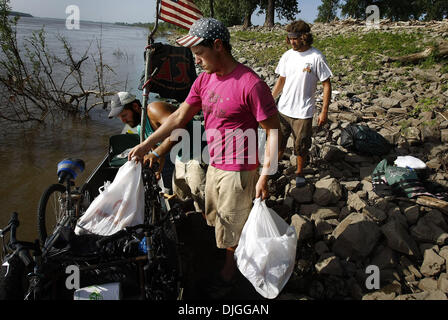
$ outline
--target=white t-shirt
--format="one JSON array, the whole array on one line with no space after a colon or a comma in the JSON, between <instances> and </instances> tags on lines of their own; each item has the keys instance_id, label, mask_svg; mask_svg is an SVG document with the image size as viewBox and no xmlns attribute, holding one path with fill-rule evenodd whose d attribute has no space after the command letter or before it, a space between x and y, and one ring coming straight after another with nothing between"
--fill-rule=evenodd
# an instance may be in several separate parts
<instances>
[{"instance_id":1,"label":"white t-shirt","mask_svg":"<svg viewBox=\"0 0 448 320\"><path fill-rule=\"evenodd\" d=\"M285 115L293 118L304 119L313 117L315 102L315 95L318 81L324 81L333 75L327 64L325 56L316 48L312 47L304 52L299 52L291 49L283 54L274 73L286 78L281 97L278 104L278 111Z\"/></svg>"}]
</instances>

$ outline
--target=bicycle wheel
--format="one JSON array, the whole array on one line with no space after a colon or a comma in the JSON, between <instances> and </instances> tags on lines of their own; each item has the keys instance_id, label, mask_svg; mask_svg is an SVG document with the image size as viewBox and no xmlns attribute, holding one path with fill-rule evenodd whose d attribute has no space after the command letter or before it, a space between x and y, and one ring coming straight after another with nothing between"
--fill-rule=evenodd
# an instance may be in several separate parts
<instances>
[{"instance_id":1,"label":"bicycle wheel","mask_svg":"<svg viewBox=\"0 0 448 320\"><path fill-rule=\"evenodd\" d=\"M45 243L48 233L53 231L57 224L62 218L66 210L65 206L66 194L65 196L66 187L60 184L51 184L45 191L41 197L38 207L38 228L39 238L42 244Z\"/></svg>"}]
</instances>

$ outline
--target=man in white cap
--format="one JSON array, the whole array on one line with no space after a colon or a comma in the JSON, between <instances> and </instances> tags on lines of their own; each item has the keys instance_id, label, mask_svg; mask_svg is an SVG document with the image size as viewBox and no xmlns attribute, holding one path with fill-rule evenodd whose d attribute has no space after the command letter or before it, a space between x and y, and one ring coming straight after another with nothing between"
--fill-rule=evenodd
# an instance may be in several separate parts
<instances>
[{"instance_id":1,"label":"man in white cap","mask_svg":"<svg viewBox=\"0 0 448 320\"><path fill-rule=\"evenodd\" d=\"M156 132L130 152L129 159L135 156L139 161L158 142L166 138L177 128L183 128L201 108L204 116L210 160L206 178L205 195L205 215L208 224L215 227L216 247L227 250L225 262L216 279L223 291L230 290L237 271L234 255L243 227L251 210L254 197L268 198L267 188L268 174L270 174L271 164L276 165L279 122L277 109L269 88L251 69L235 60L231 52L229 30L220 22L212 18L201 18L192 25L187 36L176 41L180 45L190 47L195 57L195 63L201 66L204 71L195 81L186 100L180 106ZM262 172L260 177L258 171L259 163L258 159L257 138L250 140L251 133L256 138L259 124L267 132L267 145Z\"/></svg>"},{"instance_id":2,"label":"man in white cap","mask_svg":"<svg viewBox=\"0 0 448 320\"><path fill-rule=\"evenodd\" d=\"M203 213L205 205L204 202L205 177L206 165L198 160L192 152L194 140L190 138L189 153L187 160L182 154L177 154L175 160L172 161L170 154L172 147L179 141L171 141L168 137L162 143L157 145L149 154L145 155L144 162L150 165L155 161L160 162L159 173L161 169L165 188L171 189L181 200L194 199L195 211ZM135 96L127 92L119 92L113 98L111 102L111 111L108 118L119 117L122 122L127 124L132 127L137 127L138 134L140 133L141 109L141 104L139 100L135 99ZM164 102L153 102L147 105L147 114L145 128L145 139L155 132L168 118L176 109L176 107ZM187 125L187 130L192 137L193 123L190 121ZM204 131L201 125L201 134ZM200 145L205 147L205 142Z\"/></svg>"},{"instance_id":3,"label":"man in white cap","mask_svg":"<svg viewBox=\"0 0 448 320\"><path fill-rule=\"evenodd\" d=\"M141 112L142 106L140 100L136 99L136 96L128 92L118 92L111 100L111 110L109 114L110 119L117 117L124 123L129 125L132 128L136 128L139 135L140 134L141 124ZM167 157L164 155L168 154L173 144L167 139L163 143L158 145L151 153L161 159L160 160L159 170L157 174L159 180L161 171L164 187L171 190L172 188L172 178L174 169L174 165L170 160L169 156ZM145 139L151 135L161 125L154 118L153 114L158 112L160 107L156 104L152 109L148 107L147 110L148 115L146 118L145 131L144 135Z\"/></svg>"}]
</instances>

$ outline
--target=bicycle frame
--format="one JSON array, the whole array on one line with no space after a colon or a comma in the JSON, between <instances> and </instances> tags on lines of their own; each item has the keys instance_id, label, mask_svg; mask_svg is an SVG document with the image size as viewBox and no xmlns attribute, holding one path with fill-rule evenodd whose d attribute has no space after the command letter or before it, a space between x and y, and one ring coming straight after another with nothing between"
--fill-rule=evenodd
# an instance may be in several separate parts
<instances>
[{"instance_id":1,"label":"bicycle frame","mask_svg":"<svg viewBox=\"0 0 448 320\"><path fill-rule=\"evenodd\" d=\"M0 230L0 237L10 231L10 241L6 251L12 252L7 257L17 254L26 262L27 267L31 267L33 271L28 274L29 287L25 295L25 299L42 299L41 293L45 295L44 286L66 275L62 273L53 280L46 277L43 267L48 263L55 263L63 266L73 264L79 265L79 270L83 272L91 270L103 270L107 268L128 264L139 269L138 285L140 289L140 299L165 299L173 295L175 289L176 294L183 291L179 288L179 280L182 274L176 255L176 267L169 256L170 246L174 246L177 253L177 238L174 231L174 239L168 240L167 232L174 222L182 217L183 212L179 205L174 205L172 209L168 211L164 205L165 200L157 184L153 169L145 168L141 171L144 177L145 197L145 224L126 228L110 236L101 237L96 243L99 253L107 249L107 244L113 242L117 243L120 239L135 239L139 241L142 234L147 248L146 253L129 257L109 257L102 254L90 258L73 256L68 250L53 251L54 244L60 238L63 228L69 226L74 218L72 214L65 215L41 249L38 240L34 243L26 243L15 240L15 231L19 224L17 214L13 215L9 224L4 230ZM67 185L67 206L71 205L70 192L70 186ZM33 254L33 258L29 255L31 250ZM133 244L130 240L128 244Z\"/></svg>"}]
</instances>

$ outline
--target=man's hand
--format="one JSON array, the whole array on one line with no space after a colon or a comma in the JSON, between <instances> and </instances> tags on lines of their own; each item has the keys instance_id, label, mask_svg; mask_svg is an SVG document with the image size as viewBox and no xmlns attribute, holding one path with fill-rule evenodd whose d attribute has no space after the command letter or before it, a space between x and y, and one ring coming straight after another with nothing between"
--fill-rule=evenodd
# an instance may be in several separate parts
<instances>
[{"instance_id":1,"label":"man's hand","mask_svg":"<svg viewBox=\"0 0 448 320\"><path fill-rule=\"evenodd\" d=\"M255 198L263 197L262 198L261 200L265 200L269 195L267 186L268 178L270 176L265 175L261 175L258 180L257 184L256 185L256 194Z\"/></svg>"},{"instance_id":2,"label":"man's hand","mask_svg":"<svg viewBox=\"0 0 448 320\"><path fill-rule=\"evenodd\" d=\"M142 162L145 155L149 150L145 145L144 143L140 143L140 144L136 146L132 149L128 155L128 160L131 161L135 156L135 160L138 162Z\"/></svg>"},{"instance_id":3,"label":"man's hand","mask_svg":"<svg viewBox=\"0 0 448 320\"><path fill-rule=\"evenodd\" d=\"M318 126L322 126L323 125L327 122L328 116L327 117L327 112L322 111L319 115L318 117L318 121L317 122Z\"/></svg>"},{"instance_id":4,"label":"man's hand","mask_svg":"<svg viewBox=\"0 0 448 320\"><path fill-rule=\"evenodd\" d=\"M163 167L164 161L156 156L155 154L151 153L150 153L144 156L143 164L148 164L148 165L151 169L155 162L158 162L159 164L157 172L155 172L156 179L159 180L161 176L161 172Z\"/></svg>"}]
</instances>

